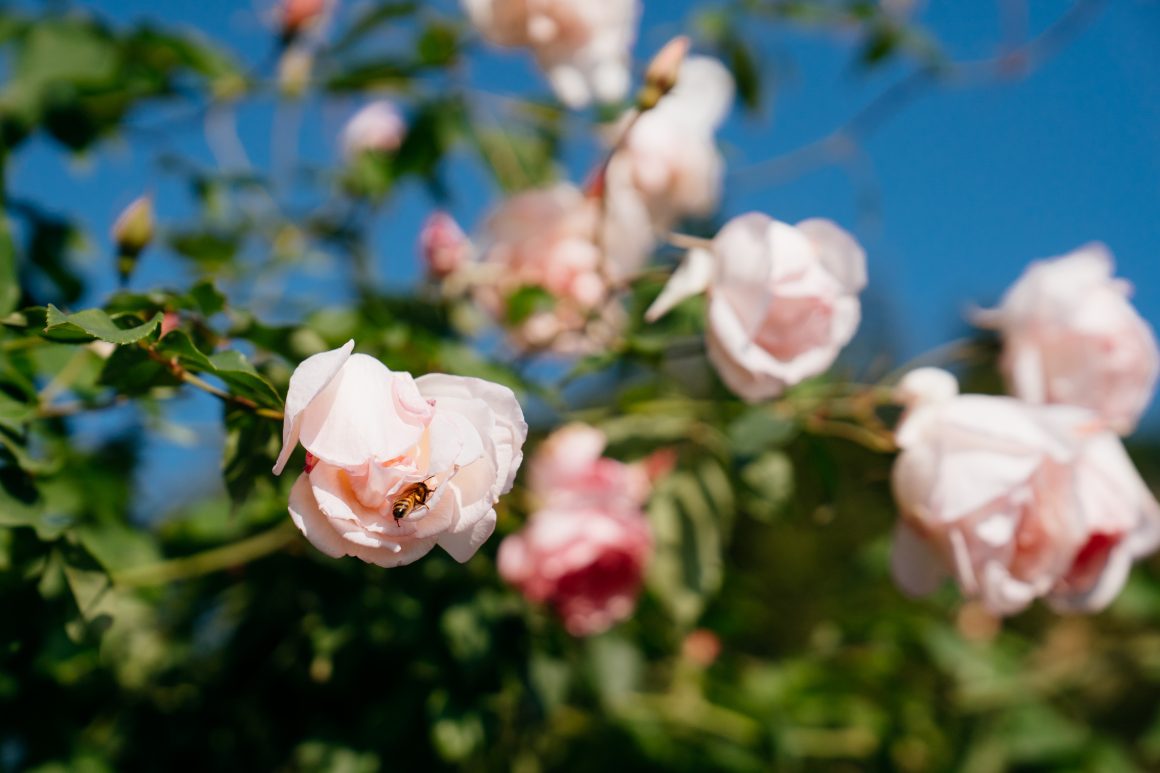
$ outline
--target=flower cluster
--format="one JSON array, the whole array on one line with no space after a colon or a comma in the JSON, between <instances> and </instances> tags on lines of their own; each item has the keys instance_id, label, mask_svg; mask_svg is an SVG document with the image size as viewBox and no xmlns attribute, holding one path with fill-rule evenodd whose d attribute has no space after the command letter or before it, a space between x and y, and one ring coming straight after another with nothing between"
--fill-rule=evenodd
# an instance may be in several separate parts
<instances>
[{"instance_id":1,"label":"flower cluster","mask_svg":"<svg viewBox=\"0 0 1160 773\"><path fill-rule=\"evenodd\" d=\"M815 218L792 224L755 212L732 218L710 240L668 234L684 218L713 216L721 204L725 163L714 136L732 109L735 87L727 68L713 59L688 55L689 39L672 39L649 66L635 105L606 129L602 158L584 189L565 181L516 192L490 211L472 240L447 213L435 212L421 228L420 249L428 279L442 283L445 297L469 298L489 313L519 348L576 352L608 349L629 316L619 299L663 237L690 248L643 317L652 324L693 296L705 295L704 352L726 388L750 404L777 399L795 385L828 371L859 328L867 255L854 237L830 220ZM893 555L893 575L907 594L927 594L948 576L993 615L1014 614L1041 597L1058 610L1095 611L1105 607L1123 586L1131 563L1160 545L1160 506L1134 468L1118 436L1132 432L1150 400L1160 374L1160 353L1153 331L1130 304L1130 285L1114 277L1109 250L1093 243L1061 258L1033 263L994 309L977 311L976 324L997 331L1002 341L1001 370L1012 396L964 395L948 372L921 368L905 375L895 392L904 412L895 430L894 492L900 513ZM496 528L495 503L513 484L527 430L512 391L477 379L395 373L348 345L304 361L291 379L279 473L299 441L307 449L306 468L291 491L290 514L307 538L329 556L352 555L384 567L410 563L438 544L463 562ZM536 453L528 476L532 514L525 528L504 540L497 556L500 574L533 602L551 605L574 636L599 633L633 613L653 544L644 506L663 464L625 463L603 456L607 438L594 427L572 423L552 434ZM629 92L629 53L640 8L635 0L578 3L565 0L463 0L470 20L489 42L529 48L566 106L619 101ZM398 150L407 124L391 102L376 101L361 109L342 131L346 158ZM321 6L303 4L286 19L321 14ZM886 446L890 431L874 416Z\"/></svg>"},{"instance_id":2,"label":"flower cluster","mask_svg":"<svg viewBox=\"0 0 1160 773\"><path fill-rule=\"evenodd\" d=\"M1104 247L1091 244L1061 258L1033 263L1004 297L998 309L977 313L977 322L1000 331L1003 347L1000 366L1015 397L960 395L954 377L943 371L923 368L907 375L899 385L899 400L908 407L895 435L900 451L892 478L901 515L894 548L894 573L900 586L910 594L928 594L948 572L967 596L978 598L994 616L1016 613L1041 596L1057 610L1098 612L1122 589L1132 561L1160 546L1160 506L1133 466L1117 435L1131 431L1152 396L1160 358L1154 334L1127 300L1129 285L1112 277L1112 258Z\"/></svg>"}]
</instances>

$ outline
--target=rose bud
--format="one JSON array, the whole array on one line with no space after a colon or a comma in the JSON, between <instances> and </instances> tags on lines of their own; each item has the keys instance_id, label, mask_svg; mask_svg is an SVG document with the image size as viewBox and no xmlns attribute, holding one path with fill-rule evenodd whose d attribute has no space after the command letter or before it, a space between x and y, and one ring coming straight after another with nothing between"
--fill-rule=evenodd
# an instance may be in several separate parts
<instances>
[{"instance_id":1,"label":"rose bud","mask_svg":"<svg viewBox=\"0 0 1160 773\"><path fill-rule=\"evenodd\" d=\"M428 273L432 277L441 279L455 272L470 261L473 249L471 242L455 220L447 212L437 211L430 215L424 224L419 237L420 252Z\"/></svg>"},{"instance_id":2,"label":"rose bud","mask_svg":"<svg viewBox=\"0 0 1160 773\"><path fill-rule=\"evenodd\" d=\"M660 99L671 91L677 82L680 69L690 47L690 38L682 35L672 39L656 54L647 67L644 78L644 85L637 99L637 108L642 111L649 110L656 106Z\"/></svg>"},{"instance_id":3,"label":"rose bud","mask_svg":"<svg viewBox=\"0 0 1160 773\"><path fill-rule=\"evenodd\" d=\"M706 249L692 249L645 316L652 322L684 299L706 290L709 296L707 342L708 355L726 386L750 403L778 396L786 388L825 371L855 332L860 320L859 292L866 284L865 253L850 235L829 220L810 219L791 226L754 212L735 218L725 225Z\"/></svg>"},{"instance_id":4,"label":"rose bud","mask_svg":"<svg viewBox=\"0 0 1160 773\"><path fill-rule=\"evenodd\" d=\"M328 0L283 0L280 10L280 33L281 43L283 47L290 44L306 29L321 19L327 10Z\"/></svg>"},{"instance_id":5,"label":"rose bud","mask_svg":"<svg viewBox=\"0 0 1160 773\"><path fill-rule=\"evenodd\" d=\"M414 380L408 373L393 372L372 357L352 353L353 340L341 348L310 357L298 366L291 378L285 412L282 450L273 471L279 475L299 441L307 451L308 466L292 487L288 509L295 524L318 550L334 558L350 555L385 568L411 563L439 545L458 561L467 561L494 530L498 497L510 490L519 466L527 430L519 403L509 388L479 379L432 373Z\"/></svg>"},{"instance_id":6,"label":"rose bud","mask_svg":"<svg viewBox=\"0 0 1160 773\"><path fill-rule=\"evenodd\" d=\"M1099 417L1082 407L1033 405L1008 397L958 394L953 375L926 367L908 374L899 386L899 398L908 405L895 437L901 452L893 468L893 490L901 514L893 549L893 572L899 586L910 595L924 595L935 590L945 575L953 576L967 598L979 600L992 615L1014 614L1041 597L1059 611L1095 612L1107 606L1123 587L1133 560L1153 551L1160 542L1160 506L1143 482L1116 435L1105 428Z\"/></svg>"},{"instance_id":7,"label":"rose bud","mask_svg":"<svg viewBox=\"0 0 1160 773\"><path fill-rule=\"evenodd\" d=\"M1120 435L1131 433L1152 398L1160 368L1160 353L1153 330L1128 301L1132 286L1125 281L1113 278L1113 259L1105 246L1091 243L1061 258L1034 262L1005 294L998 309L976 313L976 323L999 330L1003 345L1000 365L1011 393L1028 402L1069 404L1089 408L1104 417Z\"/></svg>"},{"instance_id":8,"label":"rose bud","mask_svg":"<svg viewBox=\"0 0 1160 773\"><path fill-rule=\"evenodd\" d=\"M342 148L347 158L351 159L364 152L392 153L400 147L406 133L406 122L392 102L385 100L378 100L365 106L350 119L342 131Z\"/></svg>"},{"instance_id":9,"label":"rose bud","mask_svg":"<svg viewBox=\"0 0 1160 773\"><path fill-rule=\"evenodd\" d=\"M110 233L117 252L117 270L122 285L126 283L135 267L140 255L153 239L155 228L154 210L151 196L147 194L137 198L126 207L114 222Z\"/></svg>"}]
</instances>

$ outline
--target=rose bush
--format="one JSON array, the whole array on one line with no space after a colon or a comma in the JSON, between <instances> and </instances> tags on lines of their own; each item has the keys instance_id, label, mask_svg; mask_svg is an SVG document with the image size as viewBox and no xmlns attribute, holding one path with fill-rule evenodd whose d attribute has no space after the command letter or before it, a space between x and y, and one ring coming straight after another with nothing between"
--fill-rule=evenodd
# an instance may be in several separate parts
<instances>
[{"instance_id":1,"label":"rose bush","mask_svg":"<svg viewBox=\"0 0 1160 773\"><path fill-rule=\"evenodd\" d=\"M1000 364L1010 390L1021 399L1035 403L1055 403L1082 406L1100 413L1120 435L1131 433L1151 399L1160 371L1160 354L1154 332L1128 300L1132 287L1126 280L1113 278L1113 258L1102 244L1088 244L1062 257L1032 263L1004 296L998 308L975 314L977 323L998 330L1004 344Z\"/></svg>"},{"instance_id":2,"label":"rose bush","mask_svg":"<svg viewBox=\"0 0 1160 773\"><path fill-rule=\"evenodd\" d=\"M929 594L949 572L967 596L978 597L992 614L1005 615L1019 611L1042 596L1055 608L1066 611L1099 611L1122 589L1133 560L1154 550L1160 541L1160 507L1136 471L1118 438L1091 411L1067 406L1035 406L1007 397L959 395L953 375L929 367L909 373L899 385L899 399L909 407L896 433L900 452L893 469L893 491L902 517L897 526L893 558L894 575L902 590L915 595Z\"/></svg>"},{"instance_id":3,"label":"rose bush","mask_svg":"<svg viewBox=\"0 0 1160 773\"><path fill-rule=\"evenodd\" d=\"M353 556L387 568L414 562L438 544L460 562L468 560L495 529L497 498L511 489L520 462L527 429L519 403L510 389L478 379L436 373L413 379L409 374L392 372L369 355L352 354L353 340L341 348L310 357L298 366L291 379L286 402L282 449L273 471L281 473L298 442L307 450L306 468L292 487L288 509L295 524L315 547L331 557ZM407 495L419 486L424 494L417 499Z\"/></svg>"},{"instance_id":4,"label":"rose bush","mask_svg":"<svg viewBox=\"0 0 1160 773\"><path fill-rule=\"evenodd\" d=\"M827 219L809 219L792 226L755 212L734 218L722 228L707 249L693 248L645 316L654 321L683 299L707 290L709 299L706 339L709 358L726 385L743 399L754 402L777 396L787 387L825 371L854 334L860 321L859 293L866 283L865 253L849 234Z\"/></svg>"}]
</instances>

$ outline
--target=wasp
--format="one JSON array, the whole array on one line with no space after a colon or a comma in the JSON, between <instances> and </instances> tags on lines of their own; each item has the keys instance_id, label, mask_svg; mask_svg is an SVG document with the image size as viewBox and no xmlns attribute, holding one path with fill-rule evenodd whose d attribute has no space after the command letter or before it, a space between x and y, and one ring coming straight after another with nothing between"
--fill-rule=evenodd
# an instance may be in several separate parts
<instances>
[{"instance_id":1,"label":"wasp","mask_svg":"<svg viewBox=\"0 0 1160 773\"><path fill-rule=\"evenodd\" d=\"M433 489L427 485L427 480L408 485L397 495L392 506L392 514L398 526L400 520L421 507L425 507Z\"/></svg>"}]
</instances>

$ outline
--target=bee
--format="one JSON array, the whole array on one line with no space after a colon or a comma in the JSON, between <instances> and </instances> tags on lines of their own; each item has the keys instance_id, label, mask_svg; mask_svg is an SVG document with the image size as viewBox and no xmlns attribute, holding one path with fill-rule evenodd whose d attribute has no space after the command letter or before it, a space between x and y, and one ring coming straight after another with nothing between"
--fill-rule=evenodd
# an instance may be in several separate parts
<instances>
[{"instance_id":1,"label":"bee","mask_svg":"<svg viewBox=\"0 0 1160 773\"><path fill-rule=\"evenodd\" d=\"M401 520L411 513L420 508L425 507L433 489L427 485L427 481L413 483L407 486L397 495L392 506L392 515L398 525Z\"/></svg>"}]
</instances>

